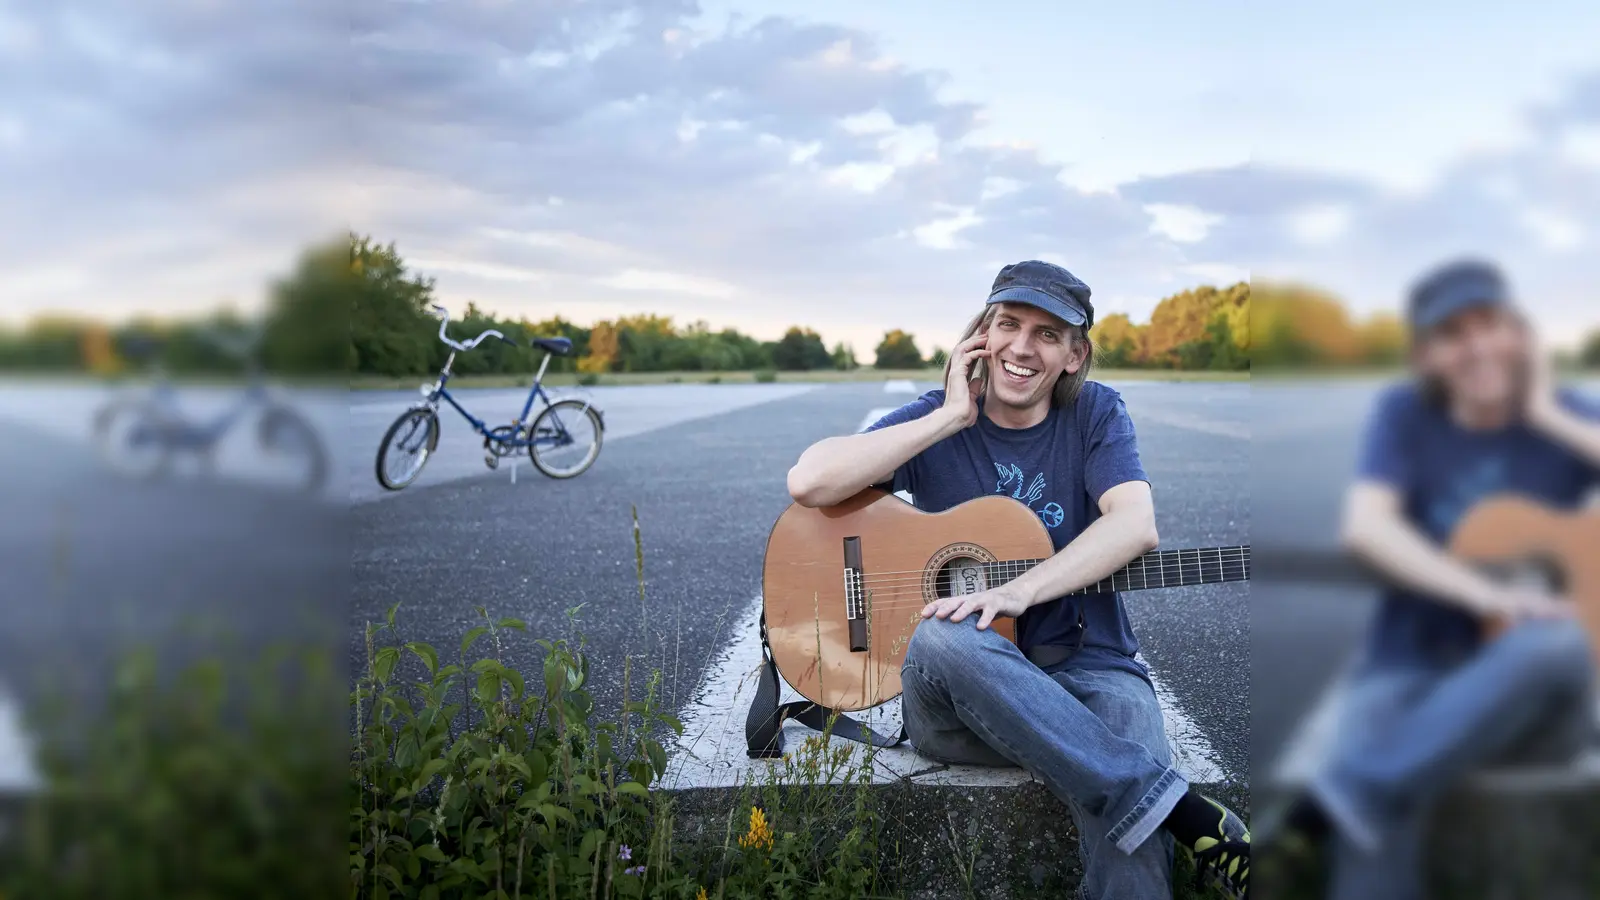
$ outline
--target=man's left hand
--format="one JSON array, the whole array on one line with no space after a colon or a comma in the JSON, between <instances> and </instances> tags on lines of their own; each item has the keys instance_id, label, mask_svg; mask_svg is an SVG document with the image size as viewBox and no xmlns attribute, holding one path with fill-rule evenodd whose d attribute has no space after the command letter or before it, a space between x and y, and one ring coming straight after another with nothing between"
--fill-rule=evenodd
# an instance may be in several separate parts
<instances>
[{"instance_id":1,"label":"man's left hand","mask_svg":"<svg viewBox=\"0 0 1600 900\"><path fill-rule=\"evenodd\" d=\"M936 617L956 622L963 621L966 616L974 612L982 612L976 627L986 629L996 616L1017 617L1030 606L1027 598L1010 584L966 595L943 598L929 603L922 610L922 618Z\"/></svg>"},{"instance_id":2,"label":"man's left hand","mask_svg":"<svg viewBox=\"0 0 1600 900\"><path fill-rule=\"evenodd\" d=\"M1528 346L1529 353L1527 379L1525 387L1524 404L1527 417L1535 427L1541 427L1561 410L1557 396L1553 361L1542 342L1535 336L1530 335Z\"/></svg>"}]
</instances>

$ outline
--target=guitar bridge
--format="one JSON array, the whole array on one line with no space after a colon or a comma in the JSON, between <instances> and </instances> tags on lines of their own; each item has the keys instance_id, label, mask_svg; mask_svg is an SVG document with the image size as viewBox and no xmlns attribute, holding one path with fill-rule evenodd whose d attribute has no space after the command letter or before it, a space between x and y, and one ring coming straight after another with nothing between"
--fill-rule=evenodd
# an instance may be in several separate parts
<instances>
[{"instance_id":1,"label":"guitar bridge","mask_svg":"<svg viewBox=\"0 0 1600 900\"><path fill-rule=\"evenodd\" d=\"M860 540L858 536L846 537L843 542L846 616L848 626L849 648L851 652L864 652L868 651L869 635L866 618L865 595Z\"/></svg>"}]
</instances>

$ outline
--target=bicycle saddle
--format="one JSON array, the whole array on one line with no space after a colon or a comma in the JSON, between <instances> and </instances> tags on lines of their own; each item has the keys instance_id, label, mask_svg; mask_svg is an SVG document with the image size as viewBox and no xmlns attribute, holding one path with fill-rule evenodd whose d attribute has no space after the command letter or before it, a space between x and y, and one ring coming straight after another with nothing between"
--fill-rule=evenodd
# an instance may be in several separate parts
<instances>
[{"instance_id":1,"label":"bicycle saddle","mask_svg":"<svg viewBox=\"0 0 1600 900\"><path fill-rule=\"evenodd\" d=\"M567 355L571 351L572 345L571 339L563 336L552 338L535 338L530 341L532 345L559 356Z\"/></svg>"}]
</instances>

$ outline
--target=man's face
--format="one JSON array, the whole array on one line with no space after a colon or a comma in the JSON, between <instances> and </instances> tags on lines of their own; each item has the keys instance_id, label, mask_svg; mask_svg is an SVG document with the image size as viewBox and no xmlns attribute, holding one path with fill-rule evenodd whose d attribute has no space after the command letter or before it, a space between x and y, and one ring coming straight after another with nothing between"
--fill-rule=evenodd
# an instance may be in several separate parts
<instances>
[{"instance_id":1,"label":"man's face","mask_svg":"<svg viewBox=\"0 0 1600 900\"><path fill-rule=\"evenodd\" d=\"M1530 350L1527 334L1519 321L1511 314L1501 309L1482 307L1462 311L1443 322L1421 340L1416 361L1423 373L1439 380L1452 397L1476 406L1498 406L1515 402L1526 367Z\"/></svg>"},{"instance_id":2,"label":"man's face","mask_svg":"<svg viewBox=\"0 0 1600 900\"><path fill-rule=\"evenodd\" d=\"M988 332L987 348L992 351L989 396L1008 406L1027 408L1047 399L1062 373L1075 373L1083 364L1088 350L1073 339L1073 330L1063 321L1035 307L1018 304L1001 304Z\"/></svg>"}]
</instances>

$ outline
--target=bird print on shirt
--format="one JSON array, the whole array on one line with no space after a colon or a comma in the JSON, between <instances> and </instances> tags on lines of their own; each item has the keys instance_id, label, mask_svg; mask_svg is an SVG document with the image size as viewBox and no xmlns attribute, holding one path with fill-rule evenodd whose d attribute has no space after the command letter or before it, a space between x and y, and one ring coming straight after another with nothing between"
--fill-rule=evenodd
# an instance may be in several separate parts
<instances>
[{"instance_id":1,"label":"bird print on shirt","mask_svg":"<svg viewBox=\"0 0 1600 900\"><path fill-rule=\"evenodd\" d=\"M1036 474L1031 481L1027 481L1022 470L1015 464L1006 465L995 463L999 478L996 488L996 493L1006 493L1033 509L1047 526L1053 528L1059 526L1064 519L1064 511L1060 505L1054 502L1049 502L1042 507L1035 508L1035 504L1042 498L1047 487L1047 481L1042 473Z\"/></svg>"}]
</instances>

